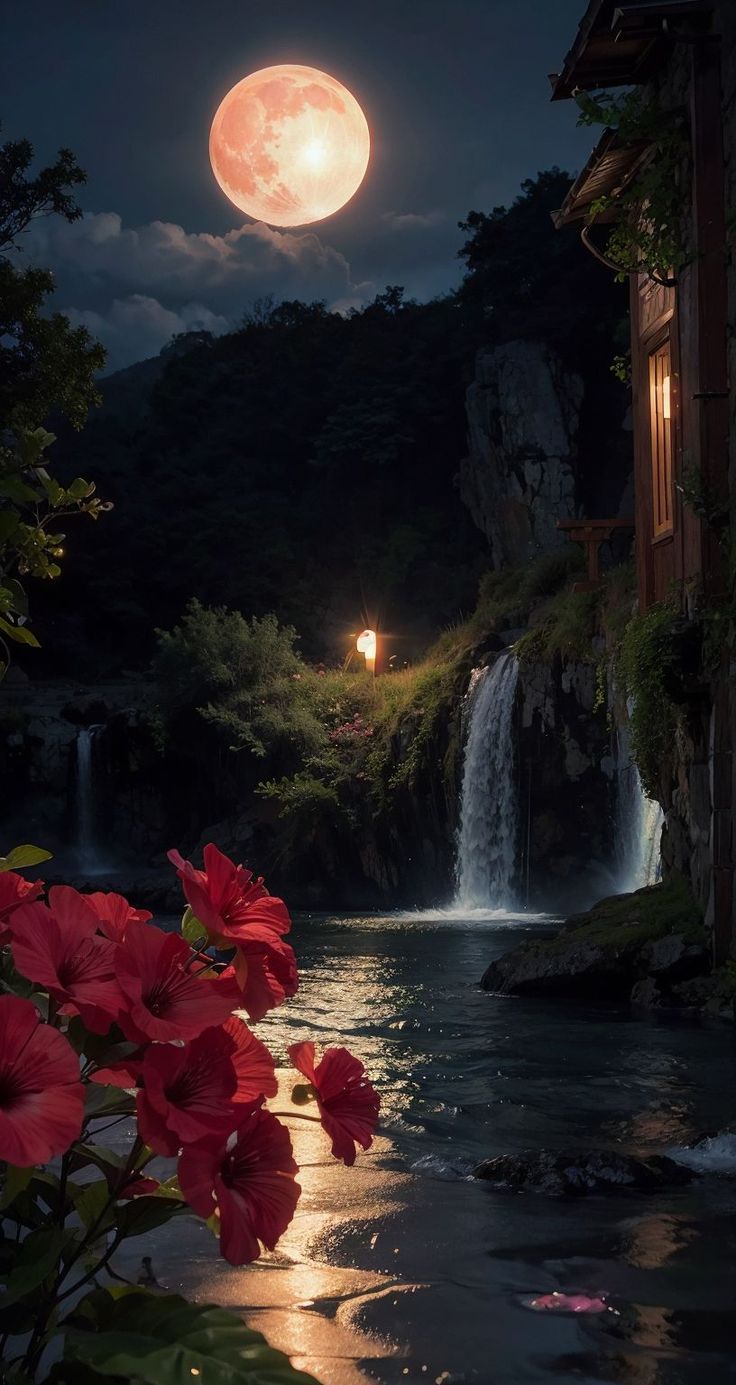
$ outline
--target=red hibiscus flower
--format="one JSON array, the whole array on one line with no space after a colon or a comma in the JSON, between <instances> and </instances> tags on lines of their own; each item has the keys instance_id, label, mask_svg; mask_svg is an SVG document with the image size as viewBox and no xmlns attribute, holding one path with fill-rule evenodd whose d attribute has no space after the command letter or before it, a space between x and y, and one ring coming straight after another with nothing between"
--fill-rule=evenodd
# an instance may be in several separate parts
<instances>
[{"instance_id":1,"label":"red hibiscus flower","mask_svg":"<svg viewBox=\"0 0 736 1385\"><path fill-rule=\"evenodd\" d=\"M43 890L43 882L39 881L34 882L28 881L15 872L11 871L0 872L0 946L6 945L10 940L11 934L5 925L13 912L23 903L29 903L37 898Z\"/></svg>"},{"instance_id":2,"label":"red hibiscus flower","mask_svg":"<svg viewBox=\"0 0 736 1385\"><path fill-rule=\"evenodd\" d=\"M250 930L252 925L259 925L278 935L288 932L292 923L283 900L269 895L262 881L241 865L236 865L212 843L204 847L204 871L199 871L175 850L169 851L168 857L175 867L191 910L213 940L226 946L240 941Z\"/></svg>"},{"instance_id":3,"label":"red hibiscus flower","mask_svg":"<svg viewBox=\"0 0 736 1385\"><path fill-rule=\"evenodd\" d=\"M110 939L115 942L122 942L129 921L146 922L152 918L150 911L134 909L123 896L113 892L94 892L84 896L97 915L99 929Z\"/></svg>"},{"instance_id":4,"label":"red hibiscus flower","mask_svg":"<svg viewBox=\"0 0 736 1385\"><path fill-rule=\"evenodd\" d=\"M117 949L114 943L97 935L97 916L81 894L69 886L54 886L49 892L49 906L37 902L21 905L9 919L14 962L21 974L42 987L58 1002L65 1014L80 1014L86 1027L97 1033L106 1033L120 1012L123 997L116 978Z\"/></svg>"},{"instance_id":5,"label":"red hibiscus flower","mask_svg":"<svg viewBox=\"0 0 736 1385\"><path fill-rule=\"evenodd\" d=\"M242 1021L233 1017L223 1026L206 1030L190 1043L181 1046L153 1045L146 1051L142 1065L142 1088L137 1097L138 1129L143 1140L158 1154L172 1156L185 1144L196 1142L213 1134L223 1137L235 1129L243 1115L243 1105L277 1093L273 1059L264 1044L259 1041Z\"/></svg>"},{"instance_id":6,"label":"red hibiscus flower","mask_svg":"<svg viewBox=\"0 0 736 1385\"><path fill-rule=\"evenodd\" d=\"M206 1220L215 1212L219 1215L221 1253L231 1264L242 1265L258 1258L262 1244L272 1250L292 1219L301 1190L294 1177L297 1171L288 1130L271 1113L254 1106L236 1133L226 1141L211 1139L184 1148L178 1163L178 1178L184 1197L195 1212Z\"/></svg>"},{"instance_id":7,"label":"red hibiscus flower","mask_svg":"<svg viewBox=\"0 0 736 1385\"><path fill-rule=\"evenodd\" d=\"M325 1050L321 1062L315 1067L315 1045L311 1042L303 1042L290 1047L288 1051L293 1064L311 1083L315 1091L323 1127L332 1140L332 1155L349 1166L355 1163L357 1143L367 1150L371 1144L378 1117L380 1098L366 1077L364 1065L343 1047Z\"/></svg>"},{"instance_id":8,"label":"red hibiscus flower","mask_svg":"<svg viewBox=\"0 0 736 1385\"><path fill-rule=\"evenodd\" d=\"M193 951L180 936L166 933L148 924L132 921L127 926L124 942L118 950L117 963L119 982L128 1002L120 1017L120 1024L127 1038L137 1042L149 1039L162 1041L193 1039L205 1029L224 1022L238 1005L237 990L230 980L200 975L204 967L193 961Z\"/></svg>"},{"instance_id":9,"label":"red hibiscus flower","mask_svg":"<svg viewBox=\"0 0 736 1385\"><path fill-rule=\"evenodd\" d=\"M32 1002L5 995L0 1000L0 1159L22 1167L29 1167L65 1153L81 1133L84 1101L78 1058L65 1036L42 1022Z\"/></svg>"},{"instance_id":10,"label":"red hibiscus flower","mask_svg":"<svg viewBox=\"0 0 736 1385\"><path fill-rule=\"evenodd\" d=\"M298 977L294 952L289 945L262 926L254 926L249 929L247 938L238 944L234 966L237 979L242 991L240 1003L254 1022L261 1019L267 1012L283 1003L285 999L294 995L298 988Z\"/></svg>"}]
</instances>

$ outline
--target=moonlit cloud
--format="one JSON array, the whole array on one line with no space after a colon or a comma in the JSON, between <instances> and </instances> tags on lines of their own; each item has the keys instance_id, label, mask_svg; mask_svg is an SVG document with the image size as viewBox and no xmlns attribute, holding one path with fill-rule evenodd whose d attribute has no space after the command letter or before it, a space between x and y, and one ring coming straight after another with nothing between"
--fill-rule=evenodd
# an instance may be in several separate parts
<instances>
[{"instance_id":1,"label":"moonlit cloud","mask_svg":"<svg viewBox=\"0 0 736 1385\"><path fill-rule=\"evenodd\" d=\"M74 321L84 323L109 348L109 369L158 352L176 332L202 327L217 333L237 324L247 306L260 297L322 299L330 306L360 303L370 296L370 285L353 284L348 259L312 232L289 232L251 222L221 235L187 232L180 224L156 220L139 227L126 227L117 212L86 214L78 223L39 222L25 243L33 261L53 268L58 301Z\"/></svg>"},{"instance_id":2,"label":"moonlit cloud","mask_svg":"<svg viewBox=\"0 0 736 1385\"><path fill-rule=\"evenodd\" d=\"M438 209L421 213L408 212L400 213L392 211L383 214L382 219L393 231L415 231L423 228L430 229L446 221L446 215Z\"/></svg>"},{"instance_id":3,"label":"moonlit cloud","mask_svg":"<svg viewBox=\"0 0 736 1385\"><path fill-rule=\"evenodd\" d=\"M108 354L107 373L130 364L134 361L157 355L172 338L180 333L203 330L219 335L231 329L234 324L198 303L185 304L179 312L165 308L156 298L140 294L134 294L125 299L116 298L105 313L91 309L81 310L73 307L62 309L74 325L83 325L102 343Z\"/></svg>"}]
</instances>

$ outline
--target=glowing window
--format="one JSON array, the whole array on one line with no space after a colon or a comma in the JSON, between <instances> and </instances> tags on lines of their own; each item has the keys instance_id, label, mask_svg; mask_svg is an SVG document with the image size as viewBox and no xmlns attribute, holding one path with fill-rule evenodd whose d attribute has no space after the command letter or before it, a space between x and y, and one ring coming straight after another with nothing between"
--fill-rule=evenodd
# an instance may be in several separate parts
<instances>
[{"instance_id":1,"label":"glowing window","mask_svg":"<svg viewBox=\"0 0 736 1385\"><path fill-rule=\"evenodd\" d=\"M657 537L671 532L673 527L673 455L671 357L670 341L666 339L649 357L651 451L653 534Z\"/></svg>"}]
</instances>

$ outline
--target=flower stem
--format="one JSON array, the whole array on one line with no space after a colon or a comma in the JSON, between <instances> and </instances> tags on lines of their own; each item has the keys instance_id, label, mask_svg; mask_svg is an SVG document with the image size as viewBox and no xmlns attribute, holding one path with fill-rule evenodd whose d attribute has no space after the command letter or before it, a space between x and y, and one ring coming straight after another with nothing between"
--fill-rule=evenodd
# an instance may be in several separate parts
<instances>
[{"instance_id":1,"label":"flower stem","mask_svg":"<svg viewBox=\"0 0 736 1385\"><path fill-rule=\"evenodd\" d=\"M314 1116L301 1112L293 1110L287 1111L270 1111L274 1116L286 1119L294 1118L308 1121L314 1123L321 1123L321 1118L318 1116Z\"/></svg>"}]
</instances>

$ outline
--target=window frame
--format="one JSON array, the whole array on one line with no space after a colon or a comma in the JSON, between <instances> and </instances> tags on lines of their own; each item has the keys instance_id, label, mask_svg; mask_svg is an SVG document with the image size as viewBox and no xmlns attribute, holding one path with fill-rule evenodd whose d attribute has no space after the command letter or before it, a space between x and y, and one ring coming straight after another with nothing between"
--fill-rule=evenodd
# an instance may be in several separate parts
<instances>
[{"instance_id":1,"label":"window frame","mask_svg":"<svg viewBox=\"0 0 736 1385\"><path fill-rule=\"evenodd\" d=\"M647 412L649 481L651 499L650 530L651 543L655 544L672 538L675 528L676 401L677 396L671 318L643 343L646 363ZM670 383L670 418L665 420L663 407L660 412L659 390L668 373ZM658 375L657 360L666 356L668 368Z\"/></svg>"}]
</instances>

